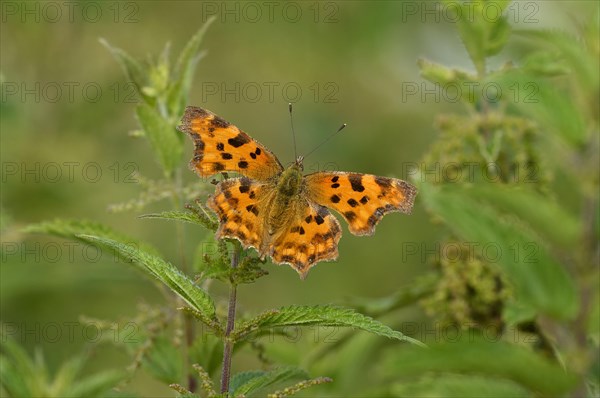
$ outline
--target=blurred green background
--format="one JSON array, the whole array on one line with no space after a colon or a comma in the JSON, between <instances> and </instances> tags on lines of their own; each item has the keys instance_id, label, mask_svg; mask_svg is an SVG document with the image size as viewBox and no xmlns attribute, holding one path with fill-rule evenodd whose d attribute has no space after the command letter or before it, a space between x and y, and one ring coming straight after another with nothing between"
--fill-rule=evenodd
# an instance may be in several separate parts
<instances>
[{"instance_id":1,"label":"blurred green background","mask_svg":"<svg viewBox=\"0 0 600 398\"><path fill-rule=\"evenodd\" d=\"M84 246L41 236L23 235L19 230L27 224L60 217L94 219L159 247L168 259L178 264L174 224L137 218L140 212L109 212L109 205L124 202L140 194L140 177L159 178L161 173L148 143L127 134L138 128L134 113L136 99L117 62L99 42L99 37L141 59L158 54L169 41L175 55L210 15L218 16L200 45L207 53L197 66L190 104L205 107L240 127L273 151L284 164L294 159L287 104L293 102L299 154L309 151L345 121L349 128L305 161L306 170L327 169L362 172L408 179L408 167L419 162L437 135L432 123L439 112L460 111L460 105L433 94L424 95L416 61L420 56L448 65L473 69L451 21L434 13L435 2L369 1L267 3L172 1L74 2L2 2L1 37L2 100L1 105L2 217L1 318L4 331L30 350L41 346L51 367L70 357L88 342L79 315L107 319L133 315L139 302L162 302L159 293L147 279L127 266ZM349 297L383 297L408 284L428 270L425 251L435 249L440 233L417 199L412 216L393 214L383 220L372 238L359 238L348 233L345 225L338 261L318 264L304 282L287 266L266 265L271 275L239 290L240 309L254 312L287 304L338 303ZM525 28L571 29L572 22L594 12L596 2L515 2L509 23ZM127 356L108 346L95 354L92 368L128 365ZM141 395L173 394L164 386L152 384L143 374L132 384ZM403 322L427 323L425 316L415 309L387 322L401 330ZM186 252L190 254L207 233L189 225L186 229ZM518 49L510 48L494 58L498 65L519 55ZM167 200L153 204L141 214L170 208ZM419 246L418 255L406 255L406 243ZM253 360L242 357L233 367L242 370ZM193 146L189 141L181 164L190 160ZM189 183L198 177L186 168L183 179ZM419 87L416 95L406 95L407 84ZM292 348L277 348L292 356L302 356Z\"/></svg>"}]
</instances>

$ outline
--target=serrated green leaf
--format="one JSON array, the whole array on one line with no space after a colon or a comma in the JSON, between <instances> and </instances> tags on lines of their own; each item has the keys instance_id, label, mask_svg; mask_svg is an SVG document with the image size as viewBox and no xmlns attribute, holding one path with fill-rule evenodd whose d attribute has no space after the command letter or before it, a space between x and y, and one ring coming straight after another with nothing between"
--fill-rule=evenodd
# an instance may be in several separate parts
<instances>
[{"instance_id":1,"label":"serrated green leaf","mask_svg":"<svg viewBox=\"0 0 600 398\"><path fill-rule=\"evenodd\" d=\"M145 103L139 103L136 108L136 112L139 123L145 132L158 159L166 175L171 175L173 171L180 163L183 151L183 147L182 142L178 139L175 127L165 119L166 115L161 115L157 110Z\"/></svg>"},{"instance_id":2,"label":"serrated green leaf","mask_svg":"<svg viewBox=\"0 0 600 398\"><path fill-rule=\"evenodd\" d=\"M291 379L299 379L308 378L307 374L304 370L294 367L283 367L267 372L257 372L255 373L243 383L238 386L234 391L230 389L232 397L247 395L269 386Z\"/></svg>"},{"instance_id":3,"label":"serrated green leaf","mask_svg":"<svg viewBox=\"0 0 600 398\"><path fill-rule=\"evenodd\" d=\"M135 246L153 255L159 256L159 251L152 246L139 240L118 232L103 224L87 220L70 220L57 219L53 220L29 225L22 229L24 233L41 233L64 238L76 240L86 243L89 243L83 239L79 238L79 235L92 235L112 239L130 245Z\"/></svg>"},{"instance_id":4,"label":"serrated green leaf","mask_svg":"<svg viewBox=\"0 0 600 398\"><path fill-rule=\"evenodd\" d=\"M523 347L501 341L490 341L472 334L467 334L462 340L451 343L444 343L433 345L427 350L422 350L412 346L407 346L397 352L386 369L397 377L406 377L419 376L426 372L440 372L463 373L493 377L510 380L532 391L554 396L566 393L576 385L579 378L553 363Z\"/></svg>"},{"instance_id":5,"label":"serrated green leaf","mask_svg":"<svg viewBox=\"0 0 600 398\"><path fill-rule=\"evenodd\" d=\"M231 377L230 384L230 391L235 391L243 385L247 383L252 380L265 375L268 372L259 370L253 371L245 371L237 373Z\"/></svg>"},{"instance_id":6,"label":"serrated green leaf","mask_svg":"<svg viewBox=\"0 0 600 398\"><path fill-rule=\"evenodd\" d=\"M170 113L174 117L179 118L188 101L190 87L195 67L198 61L202 58L203 54L199 54L198 50L204 36L209 26L216 20L215 16L209 18L197 32L189 41L181 52L175 65L173 82L169 88L167 101Z\"/></svg>"},{"instance_id":7,"label":"serrated green leaf","mask_svg":"<svg viewBox=\"0 0 600 398\"><path fill-rule=\"evenodd\" d=\"M147 85L146 71L138 61L133 58L123 50L119 48L111 46L105 39L101 38L99 42L110 51L113 56L121 66L128 80L132 82L135 86L138 94L147 101L152 100L144 94L142 89Z\"/></svg>"},{"instance_id":8,"label":"serrated green leaf","mask_svg":"<svg viewBox=\"0 0 600 398\"><path fill-rule=\"evenodd\" d=\"M349 327L360 329L377 335L394 339L406 341L423 346L422 343L404 335L373 319L349 309L331 306L288 306L261 314L256 317L237 326L234 330L232 334L237 339L255 331L267 328L290 326L309 326L313 325Z\"/></svg>"},{"instance_id":9,"label":"serrated green leaf","mask_svg":"<svg viewBox=\"0 0 600 398\"><path fill-rule=\"evenodd\" d=\"M95 244L115 252L146 273L151 275L169 287L172 291L178 295L200 314L206 317L206 323L209 324L216 319L215 305L211 297L178 269L161 258L139 249L111 239L88 235L79 235L80 238L87 241L91 244Z\"/></svg>"},{"instance_id":10,"label":"serrated green leaf","mask_svg":"<svg viewBox=\"0 0 600 398\"><path fill-rule=\"evenodd\" d=\"M570 319L577 313L578 299L573 281L568 273L550 254L542 243L534 236L515 223L507 221L505 216L488 205L472 200L469 189L448 186L443 188L435 187L429 184L422 184L420 189L424 202L430 211L443 219L450 228L467 242L476 242L483 246L493 244L501 255L495 257L494 262L503 267L515 286L518 299L540 312L559 319Z\"/></svg>"},{"instance_id":11,"label":"serrated green leaf","mask_svg":"<svg viewBox=\"0 0 600 398\"><path fill-rule=\"evenodd\" d=\"M146 214L139 216L139 218L156 219L173 220L177 220L191 223L199 225L211 230L216 230L218 223L215 221L207 218L203 218L199 217L197 213L192 212L172 211L164 211L166 212Z\"/></svg>"}]
</instances>

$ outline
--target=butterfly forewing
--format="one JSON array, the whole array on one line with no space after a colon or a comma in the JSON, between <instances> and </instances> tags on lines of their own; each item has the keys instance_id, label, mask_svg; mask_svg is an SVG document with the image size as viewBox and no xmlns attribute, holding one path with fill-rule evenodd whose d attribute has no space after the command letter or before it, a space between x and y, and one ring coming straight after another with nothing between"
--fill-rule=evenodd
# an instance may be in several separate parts
<instances>
[{"instance_id":1,"label":"butterfly forewing","mask_svg":"<svg viewBox=\"0 0 600 398\"><path fill-rule=\"evenodd\" d=\"M195 146L194 156L190 163L190 167L201 177L207 177L222 172L236 172L251 178L259 180L266 180L280 173L283 169L276 157L267 149L238 128L207 110L197 107L187 106L179 130L188 134L194 140Z\"/></svg>"},{"instance_id":2,"label":"butterfly forewing","mask_svg":"<svg viewBox=\"0 0 600 398\"><path fill-rule=\"evenodd\" d=\"M319 204L335 210L341 214L348 223L350 232L356 235L372 235L377 224L386 213L397 211L410 214L417 191L415 187L405 181L397 179L357 173L333 172L318 172L305 176L308 198Z\"/></svg>"}]
</instances>

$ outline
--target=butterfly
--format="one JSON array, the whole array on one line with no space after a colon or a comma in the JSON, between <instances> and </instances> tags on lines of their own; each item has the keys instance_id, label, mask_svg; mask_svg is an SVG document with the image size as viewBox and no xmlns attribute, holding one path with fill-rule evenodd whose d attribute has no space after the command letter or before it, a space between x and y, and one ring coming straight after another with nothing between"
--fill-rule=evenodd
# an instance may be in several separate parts
<instances>
[{"instance_id":1,"label":"butterfly","mask_svg":"<svg viewBox=\"0 0 600 398\"><path fill-rule=\"evenodd\" d=\"M385 214L397 211L410 214L417 191L414 186L403 180L358 173L324 171L303 175L303 158L299 157L286 169L271 151L235 126L209 111L198 107L188 106L178 129L191 137L196 147L189 167L201 177L208 177L219 173L234 172L240 174L239 178L229 178L218 183L214 195L209 197L207 204L220 219L215 238L234 238L240 241L244 248L253 247L263 259L268 256L277 264L289 264L304 279L312 266L319 262L336 260L338 256L338 243L342 234L339 222L328 209L337 211L347 222L349 230L353 235L372 235L377 224Z\"/></svg>"}]
</instances>

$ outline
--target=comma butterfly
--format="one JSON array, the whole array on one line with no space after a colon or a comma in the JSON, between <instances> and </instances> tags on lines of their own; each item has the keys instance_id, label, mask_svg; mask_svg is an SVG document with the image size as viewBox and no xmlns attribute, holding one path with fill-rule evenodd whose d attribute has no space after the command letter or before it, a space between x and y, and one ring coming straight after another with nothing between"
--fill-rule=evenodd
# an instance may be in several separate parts
<instances>
[{"instance_id":1,"label":"comma butterfly","mask_svg":"<svg viewBox=\"0 0 600 398\"><path fill-rule=\"evenodd\" d=\"M226 179L217 185L215 194L210 197L207 204L219 217L220 224L215 238L237 238L245 248L254 247L262 259L268 254L276 264L288 263L304 279L310 268L318 262L335 260L338 256L338 243L341 237L341 229L338 221L327 208L337 211L348 223L350 232L356 235L373 235L376 225L385 214L396 211L410 214L417 191L414 186L402 180L359 173L321 171L303 176L302 156L285 169L274 154L244 132L207 110L198 107L188 106L178 129L188 134L194 141L195 151L189 166L200 176L206 177L222 172L235 172L241 174L240 178Z\"/></svg>"}]
</instances>

